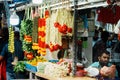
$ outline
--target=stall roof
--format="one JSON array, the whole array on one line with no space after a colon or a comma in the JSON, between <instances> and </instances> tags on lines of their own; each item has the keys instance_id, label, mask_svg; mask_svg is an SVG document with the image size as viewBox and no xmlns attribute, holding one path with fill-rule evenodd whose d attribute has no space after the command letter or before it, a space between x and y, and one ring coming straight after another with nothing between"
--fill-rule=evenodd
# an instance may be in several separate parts
<instances>
[{"instance_id":1,"label":"stall roof","mask_svg":"<svg viewBox=\"0 0 120 80\"><path fill-rule=\"evenodd\" d=\"M43 0L43 4L34 4L33 5L32 0L8 0L6 1L11 1L13 2L9 4L10 9L11 11L14 10L14 5L16 5L16 10L19 11L23 10L27 7L42 6L42 8L46 7L41 5L48 4L50 5L48 6L52 9L50 10L54 9L52 10L60 8L68 7L68 5L64 5L67 4L69 4L70 8L71 6L73 9L74 4L74 0ZM83 0L78 0L77 7L78 10L90 8L101 7L101 6L105 7L103 6L108 6L108 5L106 0L92 0L86 1L88 0L81 1ZM0 0L0 2L3 1L5 0ZM118 1L120 0L115 0Z\"/></svg>"},{"instance_id":2,"label":"stall roof","mask_svg":"<svg viewBox=\"0 0 120 80\"><path fill-rule=\"evenodd\" d=\"M69 4L69 6L73 8L74 3L73 0L70 0L70 1L68 0L61 1L61 0L52 0L52 1L51 0L44 0L43 4L40 4L40 5L37 4L34 4L31 2L27 4L24 4L22 6L19 6L16 8L17 9L17 11L19 11L25 9L26 7L32 7L32 6L40 6L45 4L49 4L49 7L54 10L54 9L58 9L58 8L64 8L64 7L67 7L68 5L67 4ZM90 1L80 1L80 0L78 0L78 4L77 4L78 8L77 8L79 11L80 9L86 9L86 8L94 8L94 7L107 6L108 5L107 2L105 0L90 0ZM12 8L11 10L13 10ZM66 5L65 4L66 4ZM61 6L60 6L61 5ZM45 6L44 6L45 7ZM48 7L48 6L47 6Z\"/></svg>"},{"instance_id":3,"label":"stall roof","mask_svg":"<svg viewBox=\"0 0 120 80\"><path fill-rule=\"evenodd\" d=\"M4 1L4 0L0 0L0 2ZM7 1L13 1L11 0L5 0Z\"/></svg>"}]
</instances>

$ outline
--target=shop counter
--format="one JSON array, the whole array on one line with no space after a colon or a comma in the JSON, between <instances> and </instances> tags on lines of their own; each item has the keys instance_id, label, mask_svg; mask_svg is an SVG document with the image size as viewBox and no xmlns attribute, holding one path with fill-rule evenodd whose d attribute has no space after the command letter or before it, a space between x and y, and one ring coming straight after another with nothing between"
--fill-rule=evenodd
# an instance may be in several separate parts
<instances>
[{"instance_id":1,"label":"shop counter","mask_svg":"<svg viewBox=\"0 0 120 80\"><path fill-rule=\"evenodd\" d=\"M26 67L25 70L29 72L29 78L30 80L35 79L37 80L37 77L42 78L49 80L96 80L96 78L92 78L87 76L83 77L73 77L69 76L65 77L57 77L49 76L49 74L47 75L43 73L37 72L37 68L36 67L26 63L25 66ZM12 64L15 65L17 64L13 62ZM34 77L34 78L33 79L33 77Z\"/></svg>"},{"instance_id":2,"label":"shop counter","mask_svg":"<svg viewBox=\"0 0 120 80\"><path fill-rule=\"evenodd\" d=\"M47 75L46 75L42 73L36 72L35 74L36 76L44 78L50 80L96 80L96 78L86 77L62 77L60 78L54 77Z\"/></svg>"}]
</instances>

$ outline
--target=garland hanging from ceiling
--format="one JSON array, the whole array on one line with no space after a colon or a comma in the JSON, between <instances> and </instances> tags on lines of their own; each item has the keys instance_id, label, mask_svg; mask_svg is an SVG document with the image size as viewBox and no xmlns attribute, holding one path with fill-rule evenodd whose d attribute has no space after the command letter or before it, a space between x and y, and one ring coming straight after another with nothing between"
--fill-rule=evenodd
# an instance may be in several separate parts
<instances>
[{"instance_id":1,"label":"garland hanging from ceiling","mask_svg":"<svg viewBox=\"0 0 120 80\"><path fill-rule=\"evenodd\" d=\"M25 54L25 57L28 59L32 59L33 58L33 54L32 43L32 33L31 35L32 31L32 25L33 25L31 20L27 19L28 20L23 20L21 23L20 36L21 41L22 39L22 44L23 46L22 47Z\"/></svg>"}]
</instances>

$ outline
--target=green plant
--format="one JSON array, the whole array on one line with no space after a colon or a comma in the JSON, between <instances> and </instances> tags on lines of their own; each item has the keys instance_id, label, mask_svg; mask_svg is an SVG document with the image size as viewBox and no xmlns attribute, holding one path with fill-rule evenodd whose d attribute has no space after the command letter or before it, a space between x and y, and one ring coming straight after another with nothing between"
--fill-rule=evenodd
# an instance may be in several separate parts
<instances>
[{"instance_id":1,"label":"green plant","mask_svg":"<svg viewBox=\"0 0 120 80\"><path fill-rule=\"evenodd\" d=\"M14 70L16 73L19 72L24 72L25 68L25 66L24 61L18 61L16 65L14 66Z\"/></svg>"}]
</instances>

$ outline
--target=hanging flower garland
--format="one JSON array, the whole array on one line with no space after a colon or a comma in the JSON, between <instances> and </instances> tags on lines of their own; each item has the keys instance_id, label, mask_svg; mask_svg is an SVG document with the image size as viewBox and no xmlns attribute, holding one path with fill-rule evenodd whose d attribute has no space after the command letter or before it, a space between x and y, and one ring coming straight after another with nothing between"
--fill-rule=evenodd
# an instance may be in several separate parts
<instances>
[{"instance_id":1,"label":"hanging flower garland","mask_svg":"<svg viewBox=\"0 0 120 80\"><path fill-rule=\"evenodd\" d=\"M8 45L8 49L10 53L14 53L14 31L12 26L10 26L9 29L9 40Z\"/></svg>"},{"instance_id":2,"label":"hanging flower garland","mask_svg":"<svg viewBox=\"0 0 120 80\"><path fill-rule=\"evenodd\" d=\"M54 27L58 28L58 31L63 34L72 33L72 28L69 27L65 24L61 25L59 22L55 22L54 25Z\"/></svg>"},{"instance_id":3,"label":"hanging flower garland","mask_svg":"<svg viewBox=\"0 0 120 80\"><path fill-rule=\"evenodd\" d=\"M55 12L51 12L53 13L50 15L51 16L47 18L46 21L46 48L48 48L49 49L51 53L58 50L62 48L61 45L61 32L60 34L56 28L55 28L53 23L57 20L56 19L57 16Z\"/></svg>"},{"instance_id":4,"label":"hanging flower garland","mask_svg":"<svg viewBox=\"0 0 120 80\"><path fill-rule=\"evenodd\" d=\"M50 45L46 44L46 36L47 38L46 33L47 35L46 30L46 19L48 19L50 15L49 10L45 10L44 13L44 18L40 18L38 21L38 43L39 47L38 52L39 53L44 56L45 54L46 56L46 48L50 47L48 46Z\"/></svg>"},{"instance_id":5,"label":"hanging flower garland","mask_svg":"<svg viewBox=\"0 0 120 80\"><path fill-rule=\"evenodd\" d=\"M63 35L72 36L73 30L73 17L70 11L69 11L65 9L59 9L55 12L52 12L51 16L48 18L47 17L46 23L46 27L47 25L46 30L46 45L48 49L49 47L50 52L52 52L56 51L60 49L62 49L62 37Z\"/></svg>"},{"instance_id":6,"label":"hanging flower garland","mask_svg":"<svg viewBox=\"0 0 120 80\"><path fill-rule=\"evenodd\" d=\"M57 18L56 22L54 22L54 27L58 29L58 31L64 35L72 36L73 26L73 17L71 13L72 12L66 9L58 9L56 13L58 17L57 16L58 20Z\"/></svg>"},{"instance_id":7,"label":"hanging flower garland","mask_svg":"<svg viewBox=\"0 0 120 80\"><path fill-rule=\"evenodd\" d=\"M31 20L27 19L28 20L23 20L21 23L20 36L21 41L22 39L22 45L24 46L22 46L25 56L25 58L29 59L29 60L33 58L33 54L32 45L32 25L33 25Z\"/></svg>"},{"instance_id":8,"label":"hanging flower garland","mask_svg":"<svg viewBox=\"0 0 120 80\"><path fill-rule=\"evenodd\" d=\"M37 16L35 16L33 20L33 24L32 37L32 49L34 50L38 50L39 49L38 42L38 23L39 17Z\"/></svg>"},{"instance_id":9,"label":"hanging flower garland","mask_svg":"<svg viewBox=\"0 0 120 80\"><path fill-rule=\"evenodd\" d=\"M37 7L33 8L31 8L31 13L33 21L33 25L32 36L32 48L35 52L36 51L39 49L38 40L38 23L39 17L40 17L38 13L39 11Z\"/></svg>"},{"instance_id":10,"label":"hanging flower garland","mask_svg":"<svg viewBox=\"0 0 120 80\"><path fill-rule=\"evenodd\" d=\"M38 53L42 55L46 55L45 41L45 35L46 35L45 31L46 23L45 18L41 18L40 20L39 18L38 25L38 42L39 48Z\"/></svg>"}]
</instances>

